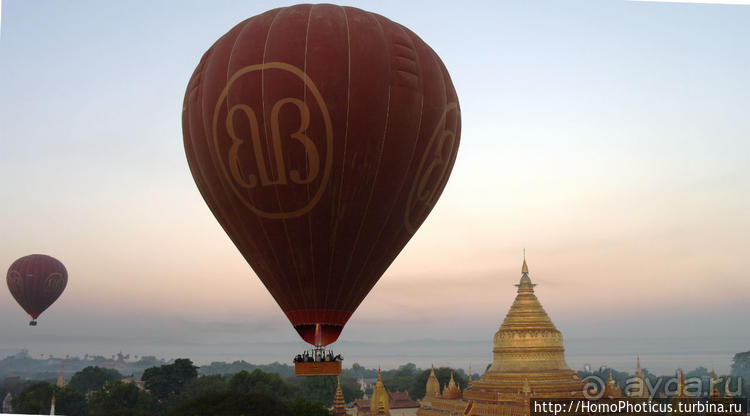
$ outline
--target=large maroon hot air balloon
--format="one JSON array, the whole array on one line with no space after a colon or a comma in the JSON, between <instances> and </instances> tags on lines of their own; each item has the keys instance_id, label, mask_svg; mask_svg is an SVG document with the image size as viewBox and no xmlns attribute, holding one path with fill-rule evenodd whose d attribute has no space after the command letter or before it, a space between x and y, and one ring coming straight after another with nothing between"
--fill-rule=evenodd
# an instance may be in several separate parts
<instances>
[{"instance_id":1,"label":"large maroon hot air balloon","mask_svg":"<svg viewBox=\"0 0 750 416\"><path fill-rule=\"evenodd\" d=\"M203 56L187 86L183 110L183 128L185 151L194 180L213 214L280 306L303 339L320 347L335 341L348 319L429 214L446 184L456 157L460 133L460 112L457 97L448 72L435 52L412 31L382 16L351 7L307 4L275 9L241 22L218 40Z\"/></svg>"},{"instance_id":2,"label":"large maroon hot air balloon","mask_svg":"<svg viewBox=\"0 0 750 416\"><path fill-rule=\"evenodd\" d=\"M33 254L18 259L11 265L7 273L7 284L11 294L21 306L33 318L29 325L36 325L37 317L57 300L64 290L67 284L67 270L60 261L50 256L41 254Z\"/></svg>"}]
</instances>

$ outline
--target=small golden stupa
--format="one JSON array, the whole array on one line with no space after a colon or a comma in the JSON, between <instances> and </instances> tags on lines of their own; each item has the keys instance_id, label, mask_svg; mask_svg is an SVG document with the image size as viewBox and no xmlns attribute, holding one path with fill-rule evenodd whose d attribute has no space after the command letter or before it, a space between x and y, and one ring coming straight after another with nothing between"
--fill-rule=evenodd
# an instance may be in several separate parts
<instances>
[{"instance_id":1,"label":"small golden stupa","mask_svg":"<svg viewBox=\"0 0 750 416\"><path fill-rule=\"evenodd\" d=\"M610 369L609 373L609 377L603 393L602 397L611 399L616 398L621 398L622 394L621 390L618 384L614 379L612 370Z\"/></svg>"},{"instance_id":2,"label":"small golden stupa","mask_svg":"<svg viewBox=\"0 0 750 416\"><path fill-rule=\"evenodd\" d=\"M505 416L523 416L529 414L528 398L550 398L583 397L583 382L574 371L569 368L565 361L562 335L552 322L534 293L534 286L529 276L529 270L524 256L520 280L515 300L494 338L493 362L486 372L465 389L459 398L433 397L425 396L417 413L418 416L440 416L453 414L472 415L501 414Z\"/></svg>"},{"instance_id":3,"label":"small golden stupa","mask_svg":"<svg viewBox=\"0 0 750 416\"><path fill-rule=\"evenodd\" d=\"M644 373L641 367L640 360L637 356L637 365L636 372L634 377L629 383L627 387L627 396L633 398L641 398L646 399L650 397L650 394L647 381Z\"/></svg>"},{"instance_id":4,"label":"small golden stupa","mask_svg":"<svg viewBox=\"0 0 750 416\"><path fill-rule=\"evenodd\" d=\"M378 409L376 414L390 416L390 401L389 397L382 380L381 370L378 368L378 374L377 381L370 399L370 410Z\"/></svg>"},{"instance_id":5,"label":"small golden stupa","mask_svg":"<svg viewBox=\"0 0 750 416\"><path fill-rule=\"evenodd\" d=\"M341 386L340 375L337 379L337 387L334 398L333 405L332 414L335 416L343 416L347 414L346 409L346 404L344 399L343 392Z\"/></svg>"},{"instance_id":6,"label":"small golden stupa","mask_svg":"<svg viewBox=\"0 0 750 416\"><path fill-rule=\"evenodd\" d=\"M434 366L432 366L431 370L426 386L426 397L439 397L441 393L440 389L440 385L438 380L436 376Z\"/></svg>"}]
</instances>

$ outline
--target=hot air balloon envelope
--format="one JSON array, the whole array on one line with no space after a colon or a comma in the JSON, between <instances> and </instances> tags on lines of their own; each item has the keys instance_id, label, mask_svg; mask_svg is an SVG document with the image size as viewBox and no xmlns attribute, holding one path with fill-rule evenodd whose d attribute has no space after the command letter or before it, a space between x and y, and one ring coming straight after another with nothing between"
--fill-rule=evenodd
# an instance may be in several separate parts
<instances>
[{"instance_id":1,"label":"hot air balloon envelope","mask_svg":"<svg viewBox=\"0 0 750 416\"><path fill-rule=\"evenodd\" d=\"M33 319L29 325L36 325L36 320L38 316L56 301L64 290L67 284L67 270L60 261L50 256L41 254L34 254L17 259L10 267L7 273L7 284L11 294L21 306Z\"/></svg>"},{"instance_id":2,"label":"hot air balloon envelope","mask_svg":"<svg viewBox=\"0 0 750 416\"><path fill-rule=\"evenodd\" d=\"M263 282L303 339L316 346L335 342L348 319L429 214L445 186L456 157L460 133L460 112L456 93L447 70L435 52L413 32L387 18L352 7L306 4L272 10L243 21L223 36L203 55L187 87L183 110L184 145L191 172L205 201L225 231Z\"/></svg>"}]
</instances>

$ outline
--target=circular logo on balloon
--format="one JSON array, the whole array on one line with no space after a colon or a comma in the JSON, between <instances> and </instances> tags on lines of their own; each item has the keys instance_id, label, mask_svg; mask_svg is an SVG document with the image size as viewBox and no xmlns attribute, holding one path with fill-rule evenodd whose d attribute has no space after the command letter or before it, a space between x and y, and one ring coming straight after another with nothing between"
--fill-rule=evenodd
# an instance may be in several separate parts
<instances>
[{"instance_id":1,"label":"circular logo on balloon","mask_svg":"<svg viewBox=\"0 0 750 416\"><path fill-rule=\"evenodd\" d=\"M421 160L408 197L404 220L406 229L413 235L437 201L447 181L457 153L455 122L447 122L449 115L458 119L458 106L457 101L447 104L443 114L436 126Z\"/></svg>"},{"instance_id":2,"label":"circular logo on balloon","mask_svg":"<svg viewBox=\"0 0 750 416\"><path fill-rule=\"evenodd\" d=\"M264 218L281 219L298 217L310 211L320 200L329 181L333 159L333 129L326 103L312 80L299 68L283 62L270 62L244 67L233 74L217 100L213 118L213 142L215 154L227 184L237 198L251 211Z\"/></svg>"},{"instance_id":3,"label":"circular logo on balloon","mask_svg":"<svg viewBox=\"0 0 750 416\"><path fill-rule=\"evenodd\" d=\"M59 296L65 288L66 284L66 279L59 273L56 272L51 274L45 279L44 284L44 290L46 294L53 296Z\"/></svg>"}]
</instances>

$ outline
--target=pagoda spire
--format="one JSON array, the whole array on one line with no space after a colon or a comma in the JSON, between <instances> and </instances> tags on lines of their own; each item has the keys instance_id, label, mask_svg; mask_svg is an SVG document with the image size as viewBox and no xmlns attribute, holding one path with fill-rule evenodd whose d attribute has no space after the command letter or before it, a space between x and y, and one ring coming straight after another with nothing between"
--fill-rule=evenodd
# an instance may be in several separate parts
<instances>
[{"instance_id":1,"label":"pagoda spire","mask_svg":"<svg viewBox=\"0 0 750 416\"><path fill-rule=\"evenodd\" d=\"M380 415L381 409L384 415L390 416L390 400L387 392L383 383L382 378L381 370L379 367L378 372L378 376L370 401L370 406L371 412L376 409Z\"/></svg>"},{"instance_id":2,"label":"pagoda spire","mask_svg":"<svg viewBox=\"0 0 750 416\"><path fill-rule=\"evenodd\" d=\"M64 368L65 362L63 361L62 360L59 376L56 382L56 386L61 388L65 387L66 383L64 375Z\"/></svg>"},{"instance_id":3,"label":"pagoda spire","mask_svg":"<svg viewBox=\"0 0 750 416\"><path fill-rule=\"evenodd\" d=\"M717 382L717 378L716 374L714 370L712 370L711 376L710 390L709 397L712 398L719 398L722 396L721 395L718 389Z\"/></svg>"},{"instance_id":4,"label":"pagoda spire","mask_svg":"<svg viewBox=\"0 0 750 416\"><path fill-rule=\"evenodd\" d=\"M341 380L339 375L337 378L337 389L336 389L332 412L334 416L342 416L346 415L346 404L343 396L343 392L341 386Z\"/></svg>"},{"instance_id":5,"label":"pagoda spire","mask_svg":"<svg viewBox=\"0 0 750 416\"><path fill-rule=\"evenodd\" d=\"M526 261L525 248L523 250L523 261L522 270L522 274L527 274L529 273L528 268Z\"/></svg>"},{"instance_id":6,"label":"pagoda spire","mask_svg":"<svg viewBox=\"0 0 750 416\"><path fill-rule=\"evenodd\" d=\"M429 376L426 385L426 392L425 397L432 396L440 396L440 385L435 373L434 365L433 365Z\"/></svg>"}]
</instances>

